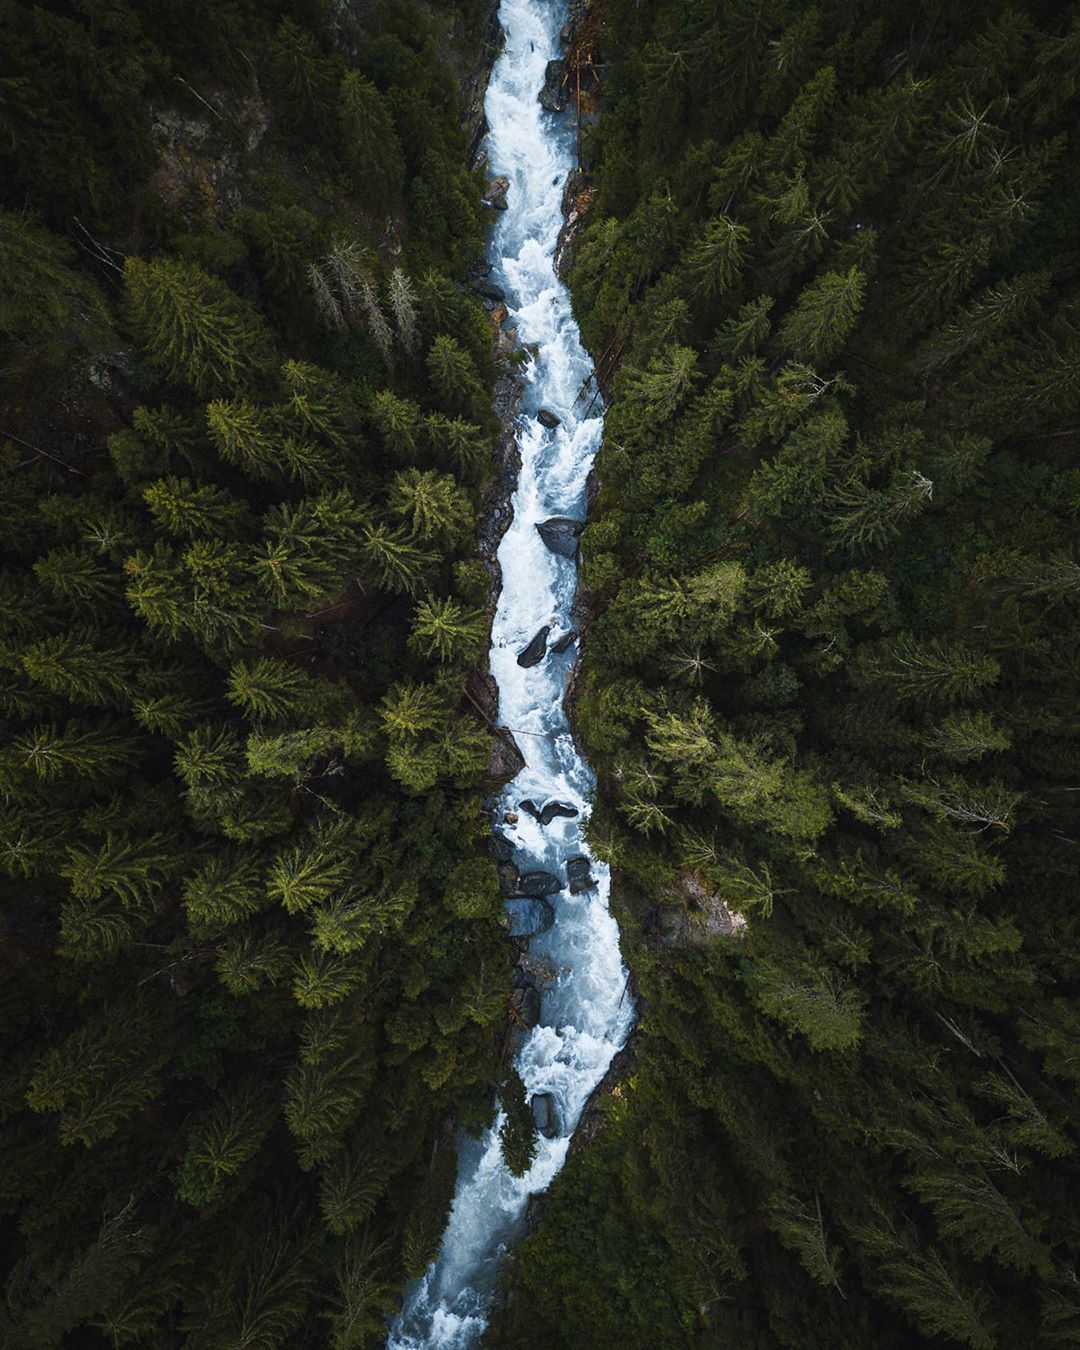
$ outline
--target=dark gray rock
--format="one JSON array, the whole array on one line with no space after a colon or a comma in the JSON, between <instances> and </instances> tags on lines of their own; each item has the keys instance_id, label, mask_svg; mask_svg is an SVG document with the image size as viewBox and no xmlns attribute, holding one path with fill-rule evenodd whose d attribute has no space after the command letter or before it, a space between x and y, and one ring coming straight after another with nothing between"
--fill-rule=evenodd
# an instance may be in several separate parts
<instances>
[{"instance_id":1,"label":"dark gray rock","mask_svg":"<svg viewBox=\"0 0 1080 1350\"><path fill-rule=\"evenodd\" d=\"M504 907L507 915L509 932L512 937L519 938L536 936L549 930L555 923L555 909L546 899L521 897L507 900Z\"/></svg>"},{"instance_id":2,"label":"dark gray rock","mask_svg":"<svg viewBox=\"0 0 1080 1350\"><path fill-rule=\"evenodd\" d=\"M548 825L556 817L575 818L579 813L576 808L557 802L549 802L541 809L530 799L525 799L519 803L519 809L524 811L544 826Z\"/></svg>"},{"instance_id":3,"label":"dark gray rock","mask_svg":"<svg viewBox=\"0 0 1080 1350\"><path fill-rule=\"evenodd\" d=\"M510 184L508 177L498 176L489 180L487 193L484 199L484 204L498 211L504 211L508 209L507 196Z\"/></svg>"},{"instance_id":4,"label":"dark gray rock","mask_svg":"<svg viewBox=\"0 0 1080 1350\"><path fill-rule=\"evenodd\" d=\"M540 523L536 527L547 547L553 552L565 558L574 559L577 553L579 537L584 528L584 522L567 518L556 517Z\"/></svg>"},{"instance_id":5,"label":"dark gray rock","mask_svg":"<svg viewBox=\"0 0 1080 1350\"><path fill-rule=\"evenodd\" d=\"M540 409L537 414L537 419L545 428L552 429L558 427L561 423L561 419L556 415L547 409Z\"/></svg>"},{"instance_id":6,"label":"dark gray rock","mask_svg":"<svg viewBox=\"0 0 1080 1350\"><path fill-rule=\"evenodd\" d=\"M578 636L576 630L570 629L550 645L549 652L553 655L559 655L565 652Z\"/></svg>"},{"instance_id":7,"label":"dark gray rock","mask_svg":"<svg viewBox=\"0 0 1080 1350\"><path fill-rule=\"evenodd\" d=\"M545 1092L533 1094L529 1103L537 1130L546 1138L551 1139L558 1137L559 1131L559 1123L556 1100L553 1093Z\"/></svg>"},{"instance_id":8,"label":"dark gray rock","mask_svg":"<svg viewBox=\"0 0 1080 1350\"><path fill-rule=\"evenodd\" d=\"M539 1023L541 1015L541 995L538 989L530 985L524 985L512 991L510 1005L522 1023L531 1028Z\"/></svg>"},{"instance_id":9,"label":"dark gray rock","mask_svg":"<svg viewBox=\"0 0 1080 1350\"><path fill-rule=\"evenodd\" d=\"M527 987L540 988L531 974L522 964L518 963L513 966L511 973L510 984L511 990L518 990Z\"/></svg>"},{"instance_id":10,"label":"dark gray rock","mask_svg":"<svg viewBox=\"0 0 1080 1350\"><path fill-rule=\"evenodd\" d=\"M519 873L515 865L509 861L503 861L496 864L496 870L501 891L505 898L519 895Z\"/></svg>"},{"instance_id":11,"label":"dark gray rock","mask_svg":"<svg viewBox=\"0 0 1080 1350\"><path fill-rule=\"evenodd\" d=\"M563 884L560 879L550 872L539 870L520 874L517 880L517 889L516 894L521 896L536 897L554 894L563 889Z\"/></svg>"},{"instance_id":12,"label":"dark gray rock","mask_svg":"<svg viewBox=\"0 0 1080 1350\"><path fill-rule=\"evenodd\" d=\"M487 779L490 786L501 786L510 781L525 767L525 760L511 733L506 728L496 728L496 733L488 766Z\"/></svg>"},{"instance_id":13,"label":"dark gray rock","mask_svg":"<svg viewBox=\"0 0 1080 1350\"><path fill-rule=\"evenodd\" d=\"M561 59L555 59L548 62L546 67L544 84L538 96L541 106L546 110L553 113L561 113L567 105L569 95L565 80L565 62Z\"/></svg>"},{"instance_id":14,"label":"dark gray rock","mask_svg":"<svg viewBox=\"0 0 1080 1350\"><path fill-rule=\"evenodd\" d=\"M512 860L515 847L514 843L504 835L494 831L489 841L489 854L495 861L505 863Z\"/></svg>"},{"instance_id":15,"label":"dark gray rock","mask_svg":"<svg viewBox=\"0 0 1080 1350\"><path fill-rule=\"evenodd\" d=\"M589 859L583 855L579 855L567 860L567 866L568 886L571 893L576 894L593 888L596 883L591 874Z\"/></svg>"},{"instance_id":16,"label":"dark gray rock","mask_svg":"<svg viewBox=\"0 0 1080 1350\"><path fill-rule=\"evenodd\" d=\"M536 667L545 657L547 648L547 638L550 631L550 625L544 625L517 656L517 664L524 668Z\"/></svg>"}]
</instances>

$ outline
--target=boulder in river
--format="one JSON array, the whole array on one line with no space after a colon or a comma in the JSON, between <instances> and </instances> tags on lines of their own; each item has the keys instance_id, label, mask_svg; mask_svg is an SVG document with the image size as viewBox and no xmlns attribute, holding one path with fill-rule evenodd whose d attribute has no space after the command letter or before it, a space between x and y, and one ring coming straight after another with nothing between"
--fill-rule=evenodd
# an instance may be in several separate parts
<instances>
[{"instance_id":1,"label":"boulder in river","mask_svg":"<svg viewBox=\"0 0 1080 1350\"><path fill-rule=\"evenodd\" d=\"M524 668L536 667L546 656L548 634L550 633L550 625L544 625L517 656L517 664Z\"/></svg>"},{"instance_id":2,"label":"boulder in river","mask_svg":"<svg viewBox=\"0 0 1080 1350\"><path fill-rule=\"evenodd\" d=\"M555 414L546 408L541 408L537 414L537 419L546 429L554 429L561 424L561 419Z\"/></svg>"},{"instance_id":3,"label":"boulder in river","mask_svg":"<svg viewBox=\"0 0 1080 1350\"><path fill-rule=\"evenodd\" d=\"M554 894L563 889L563 884L559 878L552 873L546 871L538 870L519 874L517 881L517 894L521 896L536 897Z\"/></svg>"},{"instance_id":4,"label":"boulder in river","mask_svg":"<svg viewBox=\"0 0 1080 1350\"><path fill-rule=\"evenodd\" d=\"M496 727L487 773L487 780L490 786L500 786L512 780L525 766L525 760L512 734L507 728Z\"/></svg>"},{"instance_id":5,"label":"boulder in river","mask_svg":"<svg viewBox=\"0 0 1080 1350\"><path fill-rule=\"evenodd\" d=\"M548 931L555 924L555 909L546 899L522 897L505 901L504 907L507 915L510 937L531 937Z\"/></svg>"},{"instance_id":6,"label":"boulder in river","mask_svg":"<svg viewBox=\"0 0 1080 1350\"><path fill-rule=\"evenodd\" d=\"M549 825L554 818L559 817L573 818L579 815L577 808L558 802L549 802L541 809L530 799L525 799L519 803L519 809L531 816L544 826Z\"/></svg>"},{"instance_id":7,"label":"boulder in river","mask_svg":"<svg viewBox=\"0 0 1080 1350\"><path fill-rule=\"evenodd\" d=\"M559 655L565 652L578 636L576 630L570 629L550 644L549 651L552 655Z\"/></svg>"},{"instance_id":8,"label":"boulder in river","mask_svg":"<svg viewBox=\"0 0 1080 1350\"><path fill-rule=\"evenodd\" d=\"M510 184L508 177L498 176L489 180L486 195L484 199L484 204L498 211L504 211L508 209L507 197Z\"/></svg>"},{"instance_id":9,"label":"boulder in river","mask_svg":"<svg viewBox=\"0 0 1080 1350\"><path fill-rule=\"evenodd\" d=\"M514 843L500 832L493 832L489 840L489 854L494 861L506 863L512 860L515 847Z\"/></svg>"},{"instance_id":10,"label":"boulder in river","mask_svg":"<svg viewBox=\"0 0 1080 1350\"><path fill-rule=\"evenodd\" d=\"M547 1092L542 1092L533 1095L529 1103L536 1129L546 1138L550 1139L558 1137L559 1131L559 1124L556 1100L553 1093Z\"/></svg>"},{"instance_id":11,"label":"boulder in river","mask_svg":"<svg viewBox=\"0 0 1080 1350\"><path fill-rule=\"evenodd\" d=\"M501 891L505 897L511 897L519 894L519 873L515 865L509 861L501 861L496 863L496 871Z\"/></svg>"},{"instance_id":12,"label":"boulder in river","mask_svg":"<svg viewBox=\"0 0 1080 1350\"><path fill-rule=\"evenodd\" d=\"M547 62L544 84L538 96L540 104L545 110L556 114L562 112L567 105L568 93L565 77L565 61L557 58Z\"/></svg>"},{"instance_id":13,"label":"boulder in river","mask_svg":"<svg viewBox=\"0 0 1080 1350\"><path fill-rule=\"evenodd\" d=\"M571 560L575 558L578 547L578 539L584 528L584 522L568 518L555 517L535 525L547 547L558 555Z\"/></svg>"},{"instance_id":14,"label":"boulder in river","mask_svg":"<svg viewBox=\"0 0 1080 1350\"><path fill-rule=\"evenodd\" d=\"M589 859L582 854L568 859L567 864L568 888L572 894L577 894L590 889L594 887L596 883L591 874Z\"/></svg>"}]
</instances>

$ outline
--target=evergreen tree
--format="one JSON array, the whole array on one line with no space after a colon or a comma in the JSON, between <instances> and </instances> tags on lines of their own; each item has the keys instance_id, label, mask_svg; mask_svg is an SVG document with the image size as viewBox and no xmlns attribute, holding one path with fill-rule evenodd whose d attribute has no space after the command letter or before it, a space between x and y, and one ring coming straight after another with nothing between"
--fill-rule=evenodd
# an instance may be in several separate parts
<instances>
[{"instance_id":1,"label":"evergreen tree","mask_svg":"<svg viewBox=\"0 0 1080 1350\"><path fill-rule=\"evenodd\" d=\"M125 265L125 291L132 327L148 354L168 378L185 383L201 395L227 388L246 388L264 376L272 356L271 338L260 316L219 281L189 263L159 259L147 261L129 257Z\"/></svg>"}]
</instances>

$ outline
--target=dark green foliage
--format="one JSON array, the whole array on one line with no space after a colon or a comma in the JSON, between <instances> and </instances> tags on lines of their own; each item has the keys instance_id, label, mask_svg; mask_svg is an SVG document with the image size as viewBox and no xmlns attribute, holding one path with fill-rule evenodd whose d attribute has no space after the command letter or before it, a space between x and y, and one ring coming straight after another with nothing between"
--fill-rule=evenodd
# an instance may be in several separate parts
<instances>
[{"instance_id":1,"label":"dark green foliage","mask_svg":"<svg viewBox=\"0 0 1080 1350\"><path fill-rule=\"evenodd\" d=\"M536 1129L532 1113L527 1101L524 1084L516 1070L511 1069L500 1091L500 1099L505 1116L499 1135L502 1156L510 1173L518 1177L523 1176L531 1166L536 1154Z\"/></svg>"},{"instance_id":2,"label":"dark green foliage","mask_svg":"<svg viewBox=\"0 0 1080 1350\"><path fill-rule=\"evenodd\" d=\"M111 0L0 6L0 782L4 976L0 998L3 1259L0 1340L5 1346L374 1346L407 1274L438 1240L454 1182L453 1124L492 1119L509 957L481 807L491 739L464 695L465 678L485 647L487 582L472 556L480 487L490 467L490 329L461 284L479 243L480 186L466 167L462 112L440 49L462 62L479 60L478 13L444 22L408 2L334 11L291 3ZM416 437L396 437L382 413L387 404L417 411ZM330 286L338 320L328 326L319 284ZM421 305L421 293L443 297L443 318ZM450 203L433 222L422 202Z\"/></svg>"},{"instance_id":3,"label":"dark green foliage","mask_svg":"<svg viewBox=\"0 0 1080 1350\"><path fill-rule=\"evenodd\" d=\"M584 335L613 369L596 510L581 543L592 616L577 718L599 774L593 843L616 866L615 904L643 1002L635 1059L591 1148L575 1152L511 1265L496 1345L762 1347L1054 1346L1077 1337L1076 1137L1077 873L1076 558L1079 256L1062 216L1080 207L1075 162L1077 25L1069 9L1039 4L853 5L612 1L604 7L605 95L589 143L598 194L570 279Z\"/></svg>"}]
</instances>

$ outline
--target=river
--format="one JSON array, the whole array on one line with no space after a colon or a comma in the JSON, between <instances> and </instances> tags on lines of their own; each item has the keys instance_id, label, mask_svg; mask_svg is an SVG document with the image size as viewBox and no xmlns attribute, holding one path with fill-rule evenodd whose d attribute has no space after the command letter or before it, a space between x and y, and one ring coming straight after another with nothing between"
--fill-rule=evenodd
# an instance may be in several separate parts
<instances>
[{"instance_id":1,"label":"river","mask_svg":"<svg viewBox=\"0 0 1080 1350\"><path fill-rule=\"evenodd\" d=\"M485 94L490 171L509 179L508 205L492 231L488 256L522 346L531 350L518 429L521 469L512 499L513 519L497 550L503 582L493 623L490 666L499 689L499 721L513 730L526 765L503 792L495 818L521 873L551 872L563 887L548 897L556 922L531 938L528 955L534 967L546 959L558 977L543 987L539 1023L521 1039L514 1059L529 1096L551 1093L554 1138L539 1136L536 1159L526 1176L514 1178L502 1162L498 1136L503 1114L481 1139L462 1137L454 1203L437 1257L423 1277L407 1288L403 1310L391 1330L387 1350L457 1350L476 1345L484 1331L501 1258L522 1228L529 1196L548 1187L565 1160L569 1142L586 1102L630 1032L634 1012L616 926L608 908L610 881L607 866L592 858L582 835L594 785L593 772L574 744L563 702L577 644L551 652L572 629L577 560L549 549L536 526L553 518L583 521L587 479L600 438L603 419L581 394L593 370L581 343L566 289L553 272L563 188L574 161L574 130L541 108L538 99L548 61L557 56L568 7L552 0L502 0L498 16L506 38ZM535 665L523 667L516 658L545 626L549 629L546 655ZM542 904L508 903L514 925L551 917ZM560 804L579 814L555 816L545 825L518 804ZM557 427L544 426L536 417L541 408L559 419ZM567 887L567 861L580 858L573 868L576 892Z\"/></svg>"}]
</instances>

